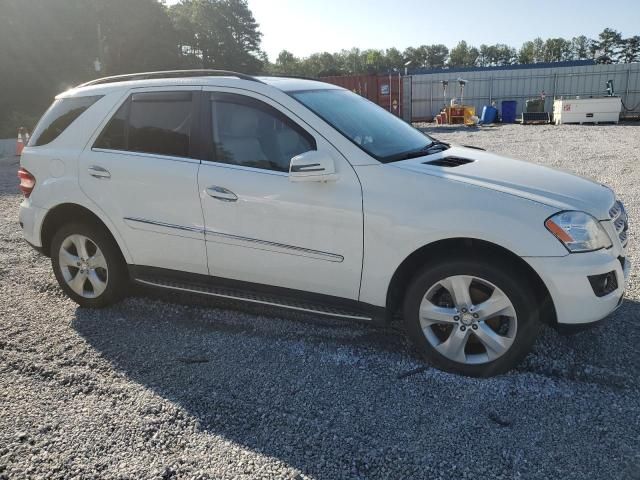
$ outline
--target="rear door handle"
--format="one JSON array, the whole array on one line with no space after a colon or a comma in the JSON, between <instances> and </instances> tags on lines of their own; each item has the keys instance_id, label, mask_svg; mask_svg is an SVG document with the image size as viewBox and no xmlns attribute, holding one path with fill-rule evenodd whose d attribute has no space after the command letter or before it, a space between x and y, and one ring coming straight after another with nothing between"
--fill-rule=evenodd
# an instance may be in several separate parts
<instances>
[{"instance_id":1,"label":"rear door handle","mask_svg":"<svg viewBox=\"0 0 640 480\"><path fill-rule=\"evenodd\" d=\"M105 179L109 179L111 176L110 172L104 168L99 166L90 166L88 169L89 174L95 178Z\"/></svg>"},{"instance_id":2,"label":"rear door handle","mask_svg":"<svg viewBox=\"0 0 640 480\"><path fill-rule=\"evenodd\" d=\"M213 198L223 201L230 202L235 202L238 198L236 194L229 190L223 187L215 186L209 186L205 190L207 194Z\"/></svg>"}]
</instances>

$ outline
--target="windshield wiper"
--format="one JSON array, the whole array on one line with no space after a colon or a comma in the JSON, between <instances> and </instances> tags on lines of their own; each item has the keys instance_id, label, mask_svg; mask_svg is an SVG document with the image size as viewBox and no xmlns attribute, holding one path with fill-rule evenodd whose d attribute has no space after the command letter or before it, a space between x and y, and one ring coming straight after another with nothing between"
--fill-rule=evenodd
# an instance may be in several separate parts
<instances>
[{"instance_id":1,"label":"windshield wiper","mask_svg":"<svg viewBox=\"0 0 640 480\"><path fill-rule=\"evenodd\" d=\"M442 147L442 150L446 150L446 149L450 148L450 144L448 143L437 140L434 139L431 144L429 144L427 148L431 149L431 148L439 146Z\"/></svg>"},{"instance_id":2,"label":"windshield wiper","mask_svg":"<svg viewBox=\"0 0 640 480\"><path fill-rule=\"evenodd\" d=\"M437 140L433 140L431 143L419 149L403 153L396 156L392 156L387 162L392 162L411 159L429 155L445 150L450 148L450 144Z\"/></svg>"}]
</instances>

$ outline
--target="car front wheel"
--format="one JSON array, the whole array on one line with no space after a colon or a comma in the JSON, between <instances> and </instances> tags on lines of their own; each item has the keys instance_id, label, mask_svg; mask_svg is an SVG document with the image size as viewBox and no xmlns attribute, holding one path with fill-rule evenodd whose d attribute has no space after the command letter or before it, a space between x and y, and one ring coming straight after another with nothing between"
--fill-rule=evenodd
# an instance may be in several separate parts
<instances>
[{"instance_id":1,"label":"car front wheel","mask_svg":"<svg viewBox=\"0 0 640 480\"><path fill-rule=\"evenodd\" d=\"M437 367L450 372L473 376L488 376L504 373L519 363L529 351L535 340L539 328L538 311L535 295L524 274L506 262L468 259L449 262L444 261L423 270L414 278L405 298L404 313L407 332L410 338L424 356Z\"/></svg>"}]
</instances>

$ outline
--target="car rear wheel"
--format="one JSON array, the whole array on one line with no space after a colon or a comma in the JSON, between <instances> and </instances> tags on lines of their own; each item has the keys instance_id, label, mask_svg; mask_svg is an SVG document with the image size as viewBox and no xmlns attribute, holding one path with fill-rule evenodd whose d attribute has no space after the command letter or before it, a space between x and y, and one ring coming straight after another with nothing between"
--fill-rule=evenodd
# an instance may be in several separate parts
<instances>
[{"instance_id":1,"label":"car rear wheel","mask_svg":"<svg viewBox=\"0 0 640 480\"><path fill-rule=\"evenodd\" d=\"M51 256L54 272L60 286L70 298L83 307L98 308L104 307L114 303L121 299L125 291L128 280L125 264L117 246L111 237L99 227L83 224L70 224L62 227L53 237L51 248Z\"/></svg>"},{"instance_id":2,"label":"car rear wheel","mask_svg":"<svg viewBox=\"0 0 640 480\"><path fill-rule=\"evenodd\" d=\"M529 351L535 340L539 328L537 300L524 274L505 262L468 259L449 262L444 261L423 270L415 277L406 295L404 309L406 327L409 337L427 359L440 369L469 376L488 376L504 373L519 363Z\"/></svg>"}]
</instances>

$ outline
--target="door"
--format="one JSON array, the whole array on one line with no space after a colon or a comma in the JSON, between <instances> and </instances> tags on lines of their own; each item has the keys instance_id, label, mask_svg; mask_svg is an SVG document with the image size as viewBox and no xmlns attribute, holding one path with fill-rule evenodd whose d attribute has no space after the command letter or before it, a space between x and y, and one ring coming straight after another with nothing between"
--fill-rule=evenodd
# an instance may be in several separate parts
<instances>
[{"instance_id":1,"label":"door","mask_svg":"<svg viewBox=\"0 0 640 480\"><path fill-rule=\"evenodd\" d=\"M363 252L363 226L361 188L357 177L351 166L327 141L289 111L267 98L252 92L227 89L208 91L203 92L203 108L211 147L210 160L202 162L198 182L204 216L206 247L210 274L214 276L352 299L358 299ZM337 175L335 181L293 183L287 178L291 157L310 150L322 150L334 159Z\"/></svg>"},{"instance_id":2,"label":"door","mask_svg":"<svg viewBox=\"0 0 640 480\"><path fill-rule=\"evenodd\" d=\"M199 90L182 88L169 91L159 91L155 89L143 89L131 94L81 156L79 164L79 177L82 190L111 220L123 238L135 264L204 274L208 273L204 243L203 222L197 184L197 174L200 162L197 158L194 121L198 114Z\"/></svg>"}]
</instances>

